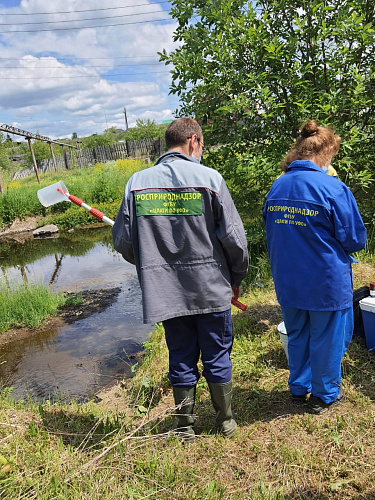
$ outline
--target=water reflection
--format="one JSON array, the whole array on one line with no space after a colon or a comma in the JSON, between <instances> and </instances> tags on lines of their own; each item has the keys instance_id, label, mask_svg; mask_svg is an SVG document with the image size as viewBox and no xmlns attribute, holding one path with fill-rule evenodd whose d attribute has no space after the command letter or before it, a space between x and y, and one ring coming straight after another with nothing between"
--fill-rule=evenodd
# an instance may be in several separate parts
<instances>
[{"instance_id":1,"label":"water reflection","mask_svg":"<svg viewBox=\"0 0 375 500\"><path fill-rule=\"evenodd\" d=\"M68 395L82 400L90 397L100 388L112 381L115 376L129 376L131 361L130 356L141 349L141 343L147 339L151 326L142 324L141 294L134 266L127 263L114 251L111 242L110 231L82 231L79 239L80 249L74 248L77 234L69 241L69 235L57 239L26 242L30 253L17 251L22 263L23 271L13 263L14 250L8 261L3 248L1 254L8 284L26 279L51 283L54 290L74 291L121 286L120 292L108 308L64 327L44 330L32 337L12 343L0 349L0 381L3 385L12 386L15 399L26 398L29 393L39 400L54 396ZM41 247L46 241L46 248Z\"/></svg>"},{"instance_id":2,"label":"water reflection","mask_svg":"<svg viewBox=\"0 0 375 500\"><path fill-rule=\"evenodd\" d=\"M15 240L0 242L0 265L2 272L1 280L9 286L27 281L40 281L45 284L52 283L55 289L65 290L73 285L71 278L76 277L81 281L83 287L88 287L95 283L96 278L105 280L106 271L110 275L114 274L114 263L118 266L117 272L123 273L126 264L118 253L113 248L110 227L90 229L61 234L58 238L32 239L32 237L21 244ZM133 266L130 266L133 275Z\"/></svg>"}]
</instances>

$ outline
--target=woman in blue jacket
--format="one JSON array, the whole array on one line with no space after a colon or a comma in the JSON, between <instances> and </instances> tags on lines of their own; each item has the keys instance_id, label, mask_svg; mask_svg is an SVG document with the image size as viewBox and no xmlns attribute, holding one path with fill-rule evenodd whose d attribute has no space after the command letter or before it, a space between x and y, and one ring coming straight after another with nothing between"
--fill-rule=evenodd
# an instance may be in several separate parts
<instances>
[{"instance_id":1,"label":"woman in blue jacket","mask_svg":"<svg viewBox=\"0 0 375 500\"><path fill-rule=\"evenodd\" d=\"M320 414L343 401L344 395L341 386L341 361L351 339L353 328L351 253L365 248L366 232L353 195L344 183L326 173L333 157L338 151L341 139L327 128L318 126L312 119L305 124L293 148L284 159L283 166L285 173L274 182L268 195L263 212L266 229L268 249L277 298L280 304L288 336L289 367L290 371L289 384L294 404L304 404L307 400L307 395L311 393L308 403L311 413Z\"/></svg>"}]
</instances>

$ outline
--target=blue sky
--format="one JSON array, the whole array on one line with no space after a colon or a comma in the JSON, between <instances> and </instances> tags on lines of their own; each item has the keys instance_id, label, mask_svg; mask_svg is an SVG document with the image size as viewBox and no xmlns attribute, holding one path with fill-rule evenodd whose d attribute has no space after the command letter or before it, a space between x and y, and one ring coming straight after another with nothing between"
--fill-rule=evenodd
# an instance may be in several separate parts
<instances>
[{"instance_id":1,"label":"blue sky","mask_svg":"<svg viewBox=\"0 0 375 500\"><path fill-rule=\"evenodd\" d=\"M177 24L169 17L170 4L165 0L91 0L84 2L77 0L0 0L0 122L54 138L65 138L76 132L80 137L101 132L107 127L125 128L124 106L126 110L129 127L134 126L137 119L150 119L158 123L171 118L179 105L177 97L168 95L171 78L168 67L158 61L157 52L165 49L169 51L176 47L173 41L173 33Z\"/></svg>"}]
</instances>

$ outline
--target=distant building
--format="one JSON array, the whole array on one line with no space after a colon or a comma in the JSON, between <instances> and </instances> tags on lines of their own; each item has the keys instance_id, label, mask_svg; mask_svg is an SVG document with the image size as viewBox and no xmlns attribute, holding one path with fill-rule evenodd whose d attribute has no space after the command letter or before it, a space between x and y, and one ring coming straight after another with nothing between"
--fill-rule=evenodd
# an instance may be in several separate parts
<instances>
[{"instance_id":1,"label":"distant building","mask_svg":"<svg viewBox=\"0 0 375 500\"><path fill-rule=\"evenodd\" d=\"M21 163L27 156L27 154L14 154L9 156L9 158L14 162Z\"/></svg>"},{"instance_id":2,"label":"distant building","mask_svg":"<svg viewBox=\"0 0 375 500\"><path fill-rule=\"evenodd\" d=\"M161 126L162 125L170 124L173 120L171 119L169 120L164 120L161 122Z\"/></svg>"}]
</instances>

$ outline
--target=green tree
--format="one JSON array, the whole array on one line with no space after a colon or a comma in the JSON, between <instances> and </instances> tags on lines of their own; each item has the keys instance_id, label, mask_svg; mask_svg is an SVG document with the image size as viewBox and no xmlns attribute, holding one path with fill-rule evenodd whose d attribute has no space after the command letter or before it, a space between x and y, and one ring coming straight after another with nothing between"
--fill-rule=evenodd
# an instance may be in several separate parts
<instances>
[{"instance_id":1,"label":"green tree","mask_svg":"<svg viewBox=\"0 0 375 500\"><path fill-rule=\"evenodd\" d=\"M13 168L13 163L9 156L12 154L11 147L11 142L4 134L0 132L0 194L3 192L4 188L3 182L3 178L7 178L10 177L11 172Z\"/></svg>"},{"instance_id":2,"label":"green tree","mask_svg":"<svg viewBox=\"0 0 375 500\"><path fill-rule=\"evenodd\" d=\"M1 170L5 171L10 169L12 165L12 161L10 160L9 155L11 155L11 143L4 134L0 132L0 170Z\"/></svg>"},{"instance_id":3,"label":"green tree","mask_svg":"<svg viewBox=\"0 0 375 500\"><path fill-rule=\"evenodd\" d=\"M133 140L152 139L163 138L165 133L166 125L157 125L154 120L146 119L148 120L136 119L136 127L129 129L124 133L122 138L125 140Z\"/></svg>"},{"instance_id":4,"label":"green tree","mask_svg":"<svg viewBox=\"0 0 375 500\"><path fill-rule=\"evenodd\" d=\"M37 162L47 158L51 157L50 147L47 143L40 140L35 140L32 144L32 146L35 158ZM31 153L29 150L28 155L28 163L32 165L32 160Z\"/></svg>"},{"instance_id":5,"label":"green tree","mask_svg":"<svg viewBox=\"0 0 375 500\"><path fill-rule=\"evenodd\" d=\"M40 140L33 140L32 143L32 147L36 162L38 162L51 157L51 153L50 146L47 142ZM62 148L56 144L52 144L54 155L62 155ZM33 161L30 149L31 148L27 147L27 163L29 166L33 166ZM36 133L39 135L39 132Z\"/></svg>"},{"instance_id":6,"label":"green tree","mask_svg":"<svg viewBox=\"0 0 375 500\"><path fill-rule=\"evenodd\" d=\"M375 4L372 0L268 0L264 1L222 0L173 0L171 14L179 22L173 37L181 45L169 54L164 50L159 57L167 64L173 64L171 92L178 95L181 102L180 115L194 115L203 123L206 145L222 145L206 157L208 162L221 167L234 192L243 215L250 219L255 210L258 214L265 195L276 175L280 161L297 135L301 123L308 119L316 119L319 124L333 127L342 138L342 147L335 163L340 176L356 193L369 222L374 211L373 180L374 176L375 76L374 26Z\"/></svg>"},{"instance_id":7,"label":"green tree","mask_svg":"<svg viewBox=\"0 0 375 500\"><path fill-rule=\"evenodd\" d=\"M82 138L82 140L83 148L87 148L89 149L100 146L111 145L117 143L117 137L114 135L109 133L105 133L100 135L95 134L88 137Z\"/></svg>"}]
</instances>

